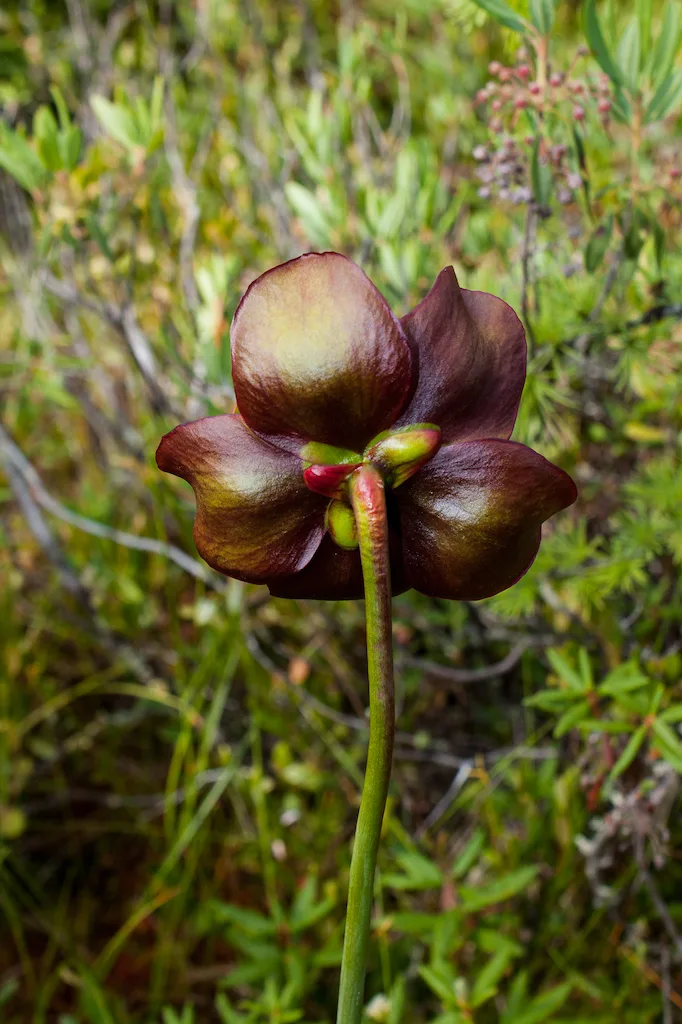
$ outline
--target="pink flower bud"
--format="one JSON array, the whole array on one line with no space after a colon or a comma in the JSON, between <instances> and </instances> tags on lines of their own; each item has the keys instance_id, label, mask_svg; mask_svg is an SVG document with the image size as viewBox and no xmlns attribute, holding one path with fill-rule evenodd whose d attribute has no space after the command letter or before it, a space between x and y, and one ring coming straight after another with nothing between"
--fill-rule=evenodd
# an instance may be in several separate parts
<instances>
[{"instance_id":1,"label":"pink flower bud","mask_svg":"<svg viewBox=\"0 0 682 1024\"><path fill-rule=\"evenodd\" d=\"M531 70L527 64L523 64L517 67L516 72L517 76L525 82L530 76Z\"/></svg>"},{"instance_id":2,"label":"pink flower bud","mask_svg":"<svg viewBox=\"0 0 682 1024\"><path fill-rule=\"evenodd\" d=\"M503 67L499 61L491 61L488 66L488 71L491 75L498 76Z\"/></svg>"},{"instance_id":3,"label":"pink flower bud","mask_svg":"<svg viewBox=\"0 0 682 1024\"><path fill-rule=\"evenodd\" d=\"M529 92L533 95L539 95L541 91L541 87L537 81L535 81L529 84Z\"/></svg>"},{"instance_id":4,"label":"pink flower bud","mask_svg":"<svg viewBox=\"0 0 682 1024\"><path fill-rule=\"evenodd\" d=\"M583 107L579 105L575 105L572 110L572 115L575 120L581 122L585 119L585 111Z\"/></svg>"}]
</instances>

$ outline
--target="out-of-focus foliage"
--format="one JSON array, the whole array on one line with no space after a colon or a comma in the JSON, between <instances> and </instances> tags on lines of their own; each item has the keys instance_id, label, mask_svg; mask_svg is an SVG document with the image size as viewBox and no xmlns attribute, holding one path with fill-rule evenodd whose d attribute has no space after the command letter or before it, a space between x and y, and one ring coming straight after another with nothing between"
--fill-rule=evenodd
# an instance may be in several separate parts
<instances>
[{"instance_id":1,"label":"out-of-focus foliage","mask_svg":"<svg viewBox=\"0 0 682 1024\"><path fill-rule=\"evenodd\" d=\"M247 283L266 268L308 249L337 248L362 264L400 312L420 300L443 265L453 263L463 285L499 293L521 312L529 329L530 371L516 435L566 467L581 485L580 502L550 524L535 568L513 590L474 607L405 595L394 602L400 731L380 864L366 998L368 1020L410 1024L673 1021L682 1009L682 889L680 803L682 696L682 324L680 3L519 0L340 0L159 0L6 3L0 16L0 246L0 610L0 1007L7 1024L180 1024L333 1021L350 848L366 741L362 607L288 603L215 576L194 557L189 489L158 474L152 458L159 437L179 420L231 409L228 322Z\"/></svg>"}]
</instances>

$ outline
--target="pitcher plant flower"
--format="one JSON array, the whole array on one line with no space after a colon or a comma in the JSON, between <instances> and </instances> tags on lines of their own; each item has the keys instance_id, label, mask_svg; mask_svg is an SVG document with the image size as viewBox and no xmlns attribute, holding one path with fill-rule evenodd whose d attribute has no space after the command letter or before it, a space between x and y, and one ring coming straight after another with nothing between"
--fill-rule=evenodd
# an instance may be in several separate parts
<instances>
[{"instance_id":1,"label":"pitcher plant flower","mask_svg":"<svg viewBox=\"0 0 682 1024\"><path fill-rule=\"evenodd\" d=\"M263 274L250 285L237 308L230 332L237 411L180 425L163 438L156 453L159 468L189 481L196 495L195 543L201 556L217 571L246 582L267 585L274 596L336 600L366 597L370 697L370 736L365 780L353 850L337 1024L359 1024L362 1015L365 961L376 857L391 768L394 721L390 596L411 588L433 597L473 601L492 596L513 585L530 567L540 546L542 522L574 502L578 493L570 477L536 452L510 439L525 382L526 344L522 324L510 306L491 294L461 289L451 266L442 270L426 297L400 320L361 269L339 253L302 255Z\"/></svg>"}]
</instances>

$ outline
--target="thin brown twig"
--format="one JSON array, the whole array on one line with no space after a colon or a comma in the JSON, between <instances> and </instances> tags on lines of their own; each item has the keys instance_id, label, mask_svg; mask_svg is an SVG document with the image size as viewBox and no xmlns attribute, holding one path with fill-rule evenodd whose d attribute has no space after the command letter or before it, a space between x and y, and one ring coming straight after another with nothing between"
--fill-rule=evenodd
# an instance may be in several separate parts
<instances>
[{"instance_id":1,"label":"thin brown twig","mask_svg":"<svg viewBox=\"0 0 682 1024\"><path fill-rule=\"evenodd\" d=\"M126 548L142 551L168 558L189 574L216 590L225 590L226 584L220 576L176 546L154 538L143 537L113 528L72 511L52 496L43 484L37 471L4 428L0 424L0 456L4 456L4 462L20 475L34 502L55 517L88 534L111 541Z\"/></svg>"},{"instance_id":2,"label":"thin brown twig","mask_svg":"<svg viewBox=\"0 0 682 1024\"><path fill-rule=\"evenodd\" d=\"M0 447L0 454L12 491L23 514L27 525L47 559L57 570L62 584L68 592L72 594L84 615L87 623L94 631L100 643L111 654L119 658L139 681L145 685L150 683L158 676L141 656L126 643L115 636L114 632L98 617L91 594L82 582L56 537L48 526L21 473L7 456L6 449Z\"/></svg>"},{"instance_id":3,"label":"thin brown twig","mask_svg":"<svg viewBox=\"0 0 682 1024\"><path fill-rule=\"evenodd\" d=\"M530 645L528 639L523 639L515 645L503 659L490 665L472 669L461 669L443 665L425 659L410 657L405 658L403 663L408 666L421 669L427 675L440 680L457 684L465 684L483 681L504 675L516 666Z\"/></svg>"},{"instance_id":4,"label":"thin brown twig","mask_svg":"<svg viewBox=\"0 0 682 1024\"><path fill-rule=\"evenodd\" d=\"M150 342L140 326L133 306L129 303L123 306L101 301L82 295L74 283L59 278L44 268L40 275L41 282L48 291L66 303L79 306L93 313L110 324L122 338L145 383L153 409L158 413L173 412L173 406L159 382L159 375L155 357Z\"/></svg>"},{"instance_id":5,"label":"thin brown twig","mask_svg":"<svg viewBox=\"0 0 682 1024\"><path fill-rule=\"evenodd\" d=\"M682 938L666 904L659 891L655 880L648 867L645 847L644 836L640 830L634 829L634 846L639 880L647 890L654 906L674 948L677 959L682 960Z\"/></svg>"}]
</instances>

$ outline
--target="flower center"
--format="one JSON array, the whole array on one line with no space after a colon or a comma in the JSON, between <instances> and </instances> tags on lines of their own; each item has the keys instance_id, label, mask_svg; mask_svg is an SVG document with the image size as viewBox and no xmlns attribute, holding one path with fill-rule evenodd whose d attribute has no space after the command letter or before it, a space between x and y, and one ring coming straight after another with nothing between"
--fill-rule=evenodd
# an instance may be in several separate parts
<instances>
[{"instance_id":1,"label":"flower center","mask_svg":"<svg viewBox=\"0 0 682 1024\"><path fill-rule=\"evenodd\" d=\"M395 489L405 482L436 454L440 446L440 428L432 424L421 423L383 432L373 439L362 453L319 443L311 442L302 449L301 454L305 464L304 479L309 489L333 499L326 516L326 524L332 538L343 548L352 549L358 545L353 515L347 493L348 481L353 472L364 463L370 463L378 468L387 487Z\"/></svg>"}]
</instances>

